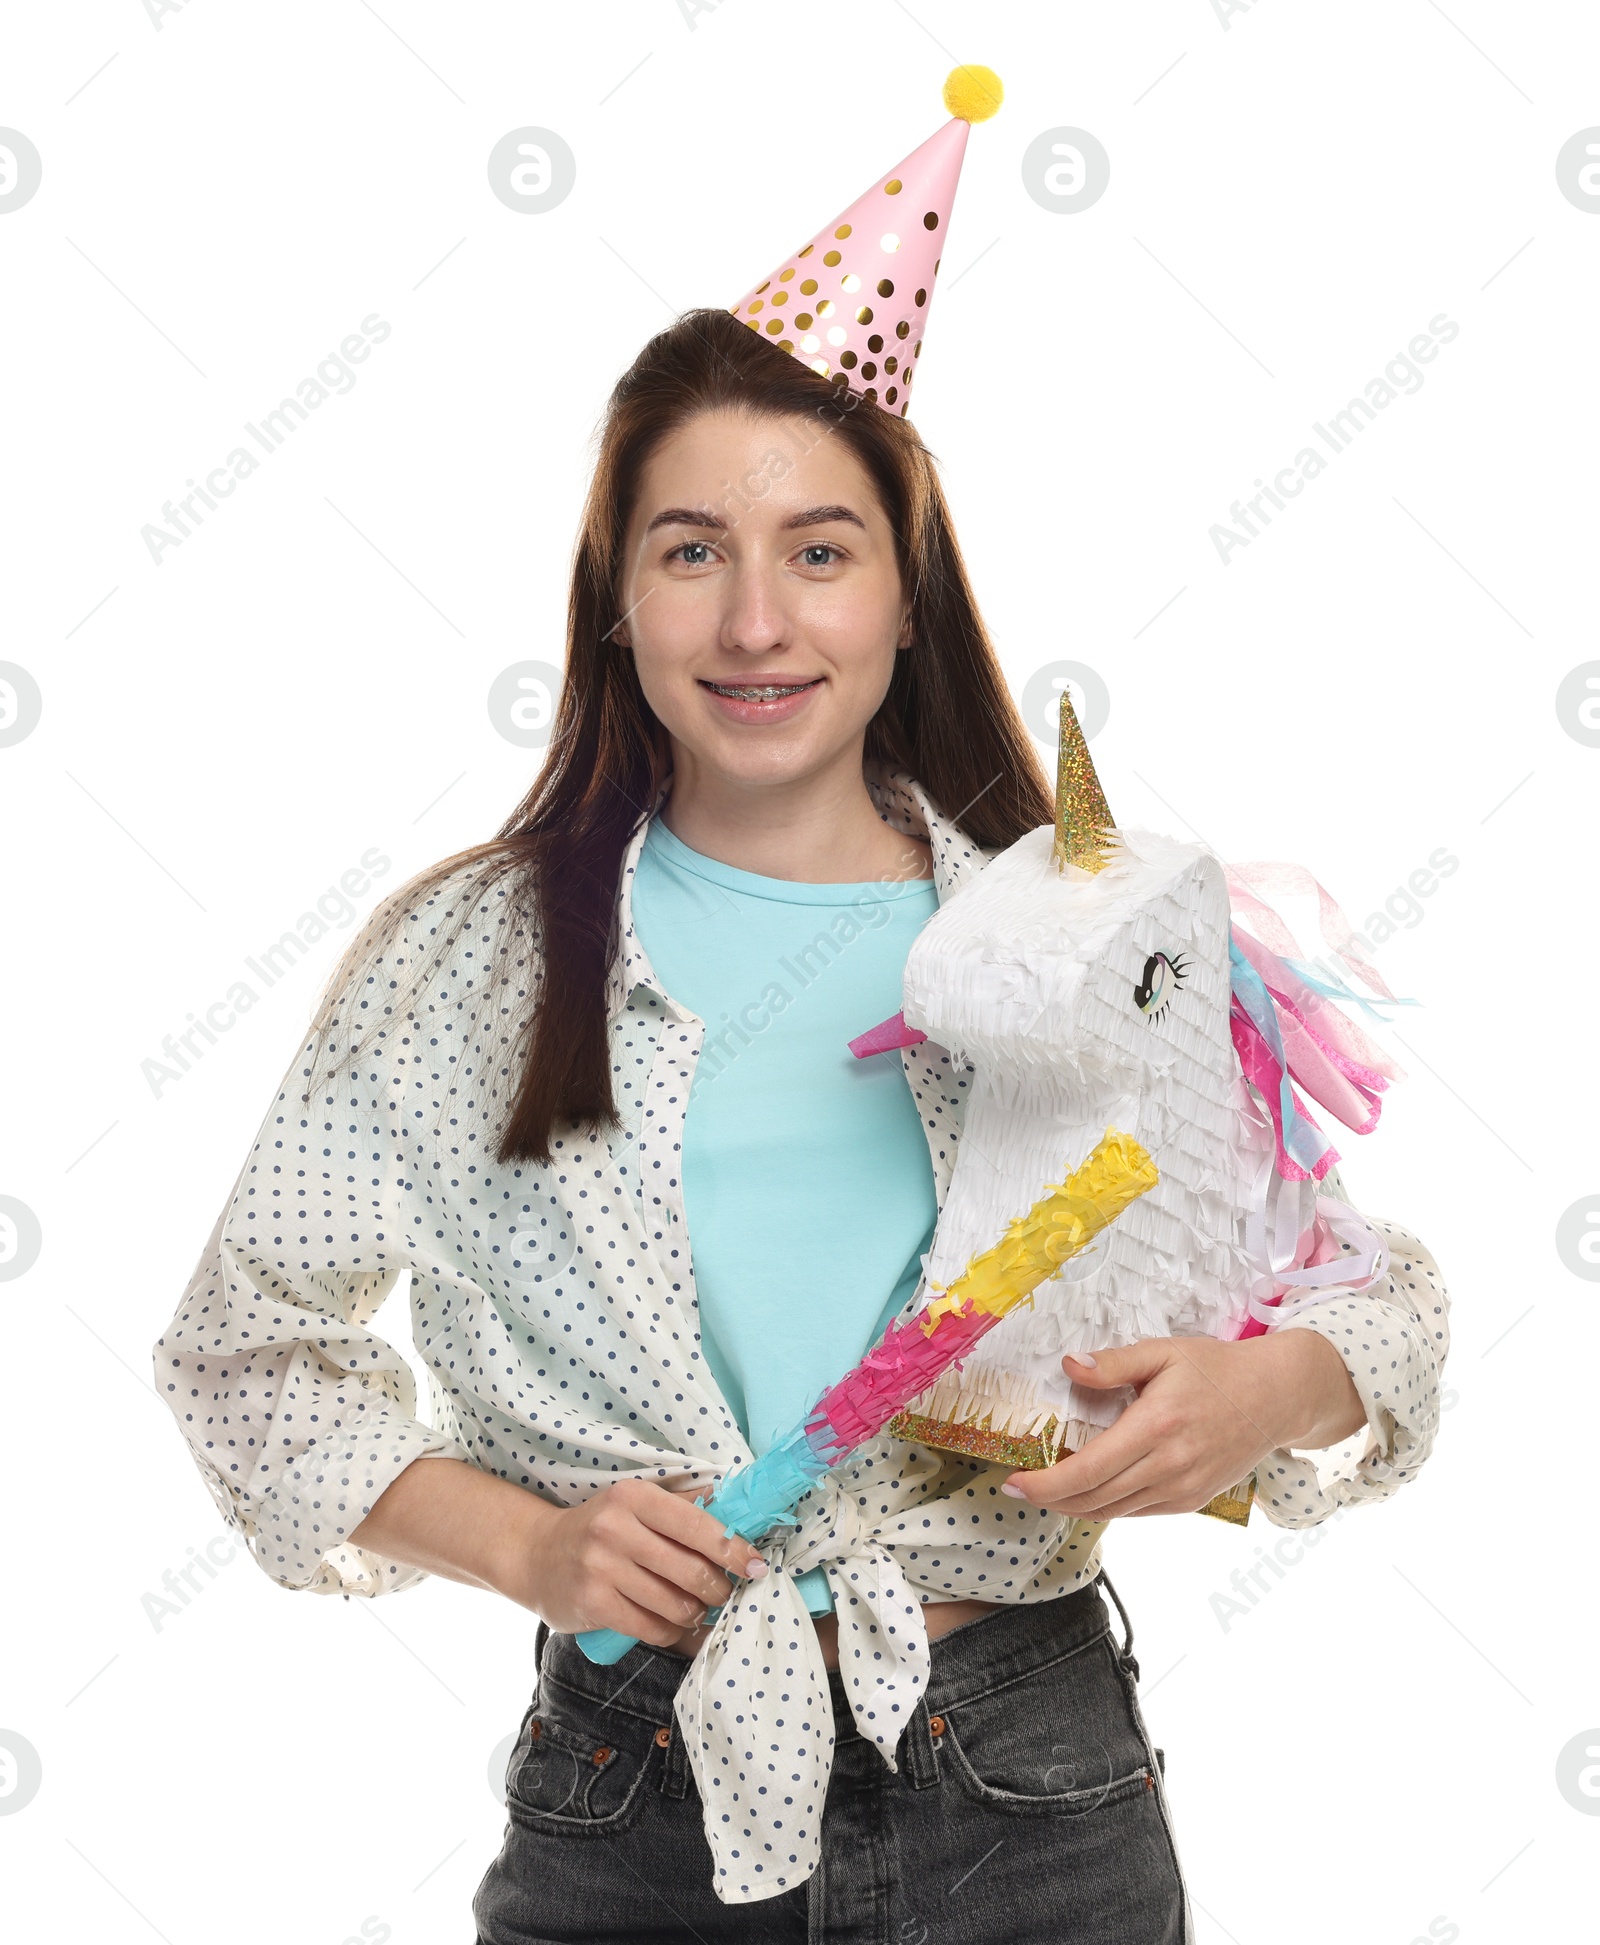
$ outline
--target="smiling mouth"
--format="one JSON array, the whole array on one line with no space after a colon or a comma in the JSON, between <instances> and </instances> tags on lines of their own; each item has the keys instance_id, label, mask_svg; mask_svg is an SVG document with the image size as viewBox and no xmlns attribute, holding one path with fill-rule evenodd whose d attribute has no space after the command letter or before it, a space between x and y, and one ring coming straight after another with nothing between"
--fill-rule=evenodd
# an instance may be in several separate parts
<instances>
[{"instance_id":1,"label":"smiling mouth","mask_svg":"<svg viewBox=\"0 0 1600 1945\"><path fill-rule=\"evenodd\" d=\"M787 684L768 683L751 685L736 685L719 683L708 679L699 679L703 685L720 695L740 700L774 700L802 692L820 683L823 678L818 677L806 682Z\"/></svg>"}]
</instances>

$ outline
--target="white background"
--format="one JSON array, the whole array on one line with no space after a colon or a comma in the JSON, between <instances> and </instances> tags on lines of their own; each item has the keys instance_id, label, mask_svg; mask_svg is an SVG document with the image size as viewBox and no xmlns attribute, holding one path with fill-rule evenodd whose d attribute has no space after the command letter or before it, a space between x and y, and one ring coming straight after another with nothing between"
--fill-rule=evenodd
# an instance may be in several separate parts
<instances>
[{"instance_id":1,"label":"white background","mask_svg":"<svg viewBox=\"0 0 1600 1945\"><path fill-rule=\"evenodd\" d=\"M1378 0L978 6L860 0L847 10L615 0L603 6L192 0L152 20L144 0L12 9L0 30L0 113L44 158L39 193L1 220L6 659L41 686L40 726L0 754L8 882L7 1099L0 1186L40 1221L38 1263L0 1287L4 1364L0 1744L39 1752L39 1792L0 1821L0 1866L12 1936L176 1944L467 1940L469 1899L501 1835L488 1773L530 1690L531 1615L438 1580L380 1604L289 1596L239 1554L163 1611L150 1599L223 1529L149 1376L149 1347L174 1308L350 926L332 931L182 1077L153 1090L144 1066L373 846L391 863L359 905L500 826L539 762L489 720L489 685L514 661L561 658L566 569L596 420L616 375L678 308L729 303L936 128L952 61L992 64L1008 98L970 142L912 410L942 469L976 586L1016 693L1044 662L1089 663L1112 696L1094 755L1119 820L1311 867L1361 926L1442 846L1459 862L1378 951L1404 1009L1387 1039L1408 1071L1375 1136L1344 1144L1351 1193L1425 1238L1448 1276L1456 1331L1441 1444L1419 1481L1261 1569L1280 1531L1183 1517L1113 1526L1104 1557L1129 1605L1204 1942L1576 1939L1592 1927L1597 1797L1557 1786L1560 1752L1600 1726L1590 1479L1598 1289L1557 1254L1557 1219L1600 1189L1593 1129L1597 751L1556 710L1561 678L1598 655L1593 616L1596 253L1600 213L1560 194L1557 152L1600 118L1600 23L1589 6ZM374 311L392 334L259 472L155 565L140 532ZM1225 565L1209 533L1441 312L1460 334L1329 468ZM577 156L576 188L557 209L515 214L489 193L488 151L527 124L557 130ZM1110 188L1091 209L1044 209L1024 191L1022 152L1058 126L1089 129L1111 155ZM1241 1617L1215 1599L1245 1564L1261 1588Z\"/></svg>"}]
</instances>

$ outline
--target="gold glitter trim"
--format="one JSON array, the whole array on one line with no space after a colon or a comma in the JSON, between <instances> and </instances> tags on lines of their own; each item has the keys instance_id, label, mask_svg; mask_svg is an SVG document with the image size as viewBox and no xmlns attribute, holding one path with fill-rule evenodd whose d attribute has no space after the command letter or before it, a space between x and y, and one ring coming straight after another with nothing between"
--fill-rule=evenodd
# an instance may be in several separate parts
<instances>
[{"instance_id":1,"label":"gold glitter trim","mask_svg":"<svg viewBox=\"0 0 1600 1945\"><path fill-rule=\"evenodd\" d=\"M1049 1420L1044 1433L1020 1436L994 1432L985 1424L939 1420L904 1410L891 1420L886 1430L895 1437L961 1453L1013 1469L1043 1469L1055 1463L1053 1443L1049 1435L1055 1430L1056 1419Z\"/></svg>"},{"instance_id":2,"label":"gold glitter trim","mask_svg":"<svg viewBox=\"0 0 1600 1945\"><path fill-rule=\"evenodd\" d=\"M1113 821L1067 690L1063 688L1060 699L1054 854L1060 871L1070 864L1097 874L1111 858Z\"/></svg>"},{"instance_id":3,"label":"gold glitter trim","mask_svg":"<svg viewBox=\"0 0 1600 1945\"><path fill-rule=\"evenodd\" d=\"M1238 1525L1248 1525L1257 1487L1253 1472L1248 1481L1216 1496L1197 1510L1202 1513Z\"/></svg>"}]
</instances>

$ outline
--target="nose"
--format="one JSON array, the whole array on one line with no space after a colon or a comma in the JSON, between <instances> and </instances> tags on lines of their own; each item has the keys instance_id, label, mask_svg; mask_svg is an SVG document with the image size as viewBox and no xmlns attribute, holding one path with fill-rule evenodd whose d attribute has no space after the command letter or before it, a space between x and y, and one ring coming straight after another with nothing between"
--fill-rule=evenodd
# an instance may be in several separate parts
<instances>
[{"instance_id":1,"label":"nose","mask_svg":"<svg viewBox=\"0 0 1600 1945\"><path fill-rule=\"evenodd\" d=\"M759 656L787 647L792 636L776 569L758 558L744 558L723 581L726 596L719 643L726 649Z\"/></svg>"}]
</instances>

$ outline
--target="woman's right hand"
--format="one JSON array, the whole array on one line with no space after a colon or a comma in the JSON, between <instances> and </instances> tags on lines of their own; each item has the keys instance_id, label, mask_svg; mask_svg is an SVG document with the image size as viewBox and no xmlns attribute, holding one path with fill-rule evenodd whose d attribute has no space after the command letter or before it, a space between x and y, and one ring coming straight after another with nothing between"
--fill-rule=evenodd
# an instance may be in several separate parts
<instances>
[{"instance_id":1,"label":"woman's right hand","mask_svg":"<svg viewBox=\"0 0 1600 1945\"><path fill-rule=\"evenodd\" d=\"M739 1578L766 1573L766 1564L745 1540L729 1534L721 1521L693 1502L706 1486L665 1487L654 1481L626 1477L604 1487L576 1507L557 1508L540 1501L541 1516L531 1535L517 1550L501 1590L539 1613L553 1631L571 1633L608 1627L658 1648L670 1648L703 1620L707 1608L724 1604L730 1593L729 1573Z\"/></svg>"}]
</instances>

